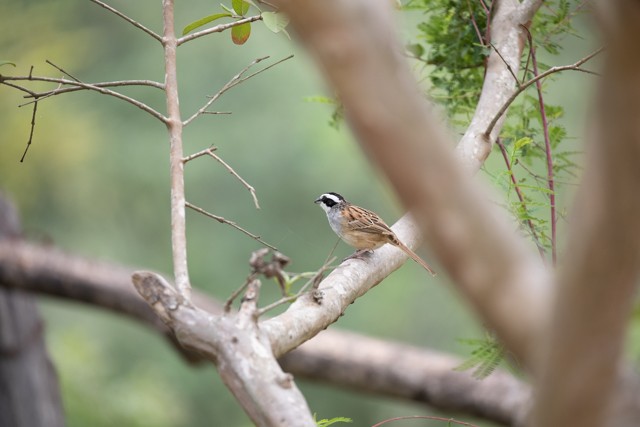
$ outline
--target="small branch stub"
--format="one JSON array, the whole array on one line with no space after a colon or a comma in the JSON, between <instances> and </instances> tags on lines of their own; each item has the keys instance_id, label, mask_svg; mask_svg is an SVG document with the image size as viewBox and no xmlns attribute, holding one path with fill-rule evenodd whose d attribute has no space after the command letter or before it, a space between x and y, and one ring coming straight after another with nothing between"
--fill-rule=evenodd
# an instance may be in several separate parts
<instances>
[{"instance_id":1,"label":"small branch stub","mask_svg":"<svg viewBox=\"0 0 640 427\"><path fill-rule=\"evenodd\" d=\"M172 326L173 322L173 312L177 310L180 306L188 304L164 278L156 273L145 271L137 271L132 276L132 281L137 291L142 297L153 309L165 324Z\"/></svg>"}]
</instances>

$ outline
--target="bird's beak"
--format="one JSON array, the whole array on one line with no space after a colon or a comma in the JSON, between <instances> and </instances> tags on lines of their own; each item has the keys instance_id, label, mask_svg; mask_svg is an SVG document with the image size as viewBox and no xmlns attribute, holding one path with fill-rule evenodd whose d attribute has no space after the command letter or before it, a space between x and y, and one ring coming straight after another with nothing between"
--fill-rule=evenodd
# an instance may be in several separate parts
<instances>
[{"instance_id":1,"label":"bird's beak","mask_svg":"<svg viewBox=\"0 0 640 427\"><path fill-rule=\"evenodd\" d=\"M314 202L316 204L320 203L322 201L321 198L317 198Z\"/></svg>"}]
</instances>

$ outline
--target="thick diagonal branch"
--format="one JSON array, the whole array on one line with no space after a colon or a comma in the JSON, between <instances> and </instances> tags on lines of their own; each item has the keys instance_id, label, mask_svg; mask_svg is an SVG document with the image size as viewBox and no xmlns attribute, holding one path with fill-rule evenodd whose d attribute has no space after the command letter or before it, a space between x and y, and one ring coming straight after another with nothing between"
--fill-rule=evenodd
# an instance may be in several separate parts
<instances>
[{"instance_id":1,"label":"thick diagonal branch","mask_svg":"<svg viewBox=\"0 0 640 427\"><path fill-rule=\"evenodd\" d=\"M401 54L400 44L395 33L389 3L385 1L355 0L328 0L323 2L305 0L278 2L288 14L297 33L318 62L343 103L348 119L365 150L391 181L405 205L413 210L433 249L464 295L487 324L498 332L501 338L525 365L530 366L528 358L537 341L539 329L545 318L550 298L550 282L547 271L537 255L514 230L505 214L497 212L487 201L487 192L470 181L468 171L451 151L452 142L424 99ZM349 284L348 289L372 286L396 268L399 257L386 258L394 249L380 248L380 265L338 269L320 286L328 292L344 295L344 285ZM319 310L300 301L298 310L292 309L269 322L271 337L278 352L296 345L296 333L308 338ZM493 25L517 26L498 10L497 15L503 17ZM468 161L484 161L462 149L457 153ZM294 328L287 338L281 338L285 321ZM397 225L399 233L408 227L406 220ZM341 307L332 306L321 309L338 312ZM352 293L356 296L367 291L361 288ZM511 2L501 2L500 7L510 7Z\"/></svg>"},{"instance_id":2,"label":"thick diagonal branch","mask_svg":"<svg viewBox=\"0 0 640 427\"><path fill-rule=\"evenodd\" d=\"M551 427L571 425L590 426L615 426L636 425L638 418L637 407L633 415L626 413L624 421L619 418L620 412L613 414L612 409L619 409L625 399L612 391L619 374L619 364L627 325L636 291L640 264L640 224L637 219L640 208L640 124L640 51L636 48L640 36L640 3L621 0L601 2L601 15L607 48L604 54L604 70L600 80L589 133L589 147L587 167L574 209L565 263L559 276L558 294L542 360L541 374L534 420L537 426Z\"/></svg>"}]
</instances>

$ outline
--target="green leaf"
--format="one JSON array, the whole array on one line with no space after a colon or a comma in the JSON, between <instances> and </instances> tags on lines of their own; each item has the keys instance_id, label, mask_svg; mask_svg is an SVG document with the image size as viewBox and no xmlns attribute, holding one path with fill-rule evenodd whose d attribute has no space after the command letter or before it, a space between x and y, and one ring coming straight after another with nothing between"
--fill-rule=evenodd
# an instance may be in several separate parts
<instances>
[{"instance_id":1,"label":"green leaf","mask_svg":"<svg viewBox=\"0 0 640 427\"><path fill-rule=\"evenodd\" d=\"M352 423L353 421L352 419L345 417L334 417L336 418L328 419L324 419L316 421L317 426L320 427L327 427L334 424L339 423ZM314 420L315 418L315 413L314 415Z\"/></svg>"},{"instance_id":2,"label":"green leaf","mask_svg":"<svg viewBox=\"0 0 640 427\"><path fill-rule=\"evenodd\" d=\"M424 55L425 51L424 47L420 44L419 43L415 43L413 44L407 44L405 48L411 54L416 58L419 59Z\"/></svg>"},{"instance_id":3,"label":"green leaf","mask_svg":"<svg viewBox=\"0 0 640 427\"><path fill-rule=\"evenodd\" d=\"M268 12L262 12L261 15L263 21L266 27L271 31L275 33L279 33L285 29L289 22L289 18L284 15L280 13Z\"/></svg>"},{"instance_id":4,"label":"green leaf","mask_svg":"<svg viewBox=\"0 0 640 427\"><path fill-rule=\"evenodd\" d=\"M518 150L522 148L527 145L528 145L532 143L532 139L528 137L524 137L522 138L521 138L515 142L515 150Z\"/></svg>"},{"instance_id":5,"label":"green leaf","mask_svg":"<svg viewBox=\"0 0 640 427\"><path fill-rule=\"evenodd\" d=\"M218 19L233 16L229 13L216 13L218 14L213 14L200 19L186 26L183 30L182 35L185 35L198 28L205 25Z\"/></svg>"},{"instance_id":6,"label":"green leaf","mask_svg":"<svg viewBox=\"0 0 640 427\"><path fill-rule=\"evenodd\" d=\"M243 0L232 0L232 5L233 9L238 15L243 16L246 14L249 9L250 4Z\"/></svg>"},{"instance_id":7,"label":"green leaf","mask_svg":"<svg viewBox=\"0 0 640 427\"><path fill-rule=\"evenodd\" d=\"M302 99L306 102L315 103L328 104L335 105L338 103L335 99L324 96L318 95L314 96L309 96Z\"/></svg>"},{"instance_id":8,"label":"green leaf","mask_svg":"<svg viewBox=\"0 0 640 427\"><path fill-rule=\"evenodd\" d=\"M251 27L250 23L246 23L232 27L231 36L234 43L238 45L243 45L248 39L250 35L251 31Z\"/></svg>"},{"instance_id":9,"label":"green leaf","mask_svg":"<svg viewBox=\"0 0 640 427\"><path fill-rule=\"evenodd\" d=\"M12 62L8 61L0 60L0 66L6 65L10 65L14 67L16 67L16 64Z\"/></svg>"},{"instance_id":10,"label":"green leaf","mask_svg":"<svg viewBox=\"0 0 640 427\"><path fill-rule=\"evenodd\" d=\"M233 16L237 16L235 11L232 9L228 7L223 4L220 4L221 7L227 12Z\"/></svg>"}]
</instances>

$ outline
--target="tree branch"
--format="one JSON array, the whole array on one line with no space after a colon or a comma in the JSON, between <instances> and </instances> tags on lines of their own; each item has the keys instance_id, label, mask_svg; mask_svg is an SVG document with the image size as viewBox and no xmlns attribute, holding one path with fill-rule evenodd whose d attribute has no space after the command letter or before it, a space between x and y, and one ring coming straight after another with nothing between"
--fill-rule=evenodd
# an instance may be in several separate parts
<instances>
[{"instance_id":1,"label":"tree branch","mask_svg":"<svg viewBox=\"0 0 640 427\"><path fill-rule=\"evenodd\" d=\"M640 130L637 119L640 113L640 53L635 42L640 38L640 5L636 2L617 0L600 3L599 21L602 25L606 47L603 76L600 80L587 135L590 143L584 177L575 202L563 268L559 272L556 303L546 332L549 339L542 343L540 376L533 416L535 425L550 427L571 425L592 426L629 426L637 424L638 410L618 412L624 399L625 385L621 378L620 362L626 329L636 295L640 255L640 224L638 220L640 201L638 190L640 183Z\"/></svg>"},{"instance_id":2,"label":"tree branch","mask_svg":"<svg viewBox=\"0 0 640 427\"><path fill-rule=\"evenodd\" d=\"M260 62L269 58L269 56L258 58L244 68L230 80L214 95L197 111L190 117L184 121L184 126L188 125L198 117L203 114L207 114L207 109L221 96L228 90L249 79L289 59L293 58L293 54L264 68L244 77L243 76L252 66Z\"/></svg>"},{"instance_id":3,"label":"tree branch","mask_svg":"<svg viewBox=\"0 0 640 427\"><path fill-rule=\"evenodd\" d=\"M254 202L256 209L260 209L259 203L256 194L255 188L252 186L237 173L234 169L218 156L213 152L218 148L214 147L211 147L206 149L192 155L186 157L182 160L185 163L203 155L208 155L217 161L221 164L235 177L245 186L250 193Z\"/></svg>"},{"instance_id":4,"label":"tree branch","mask_svg":"<svg viewBox=\"0 0 640 427\"><path fill-rule=\"evenodd\" d=\"M508 218L488 202L487 193L469 180L468 171L463 169L451 151L451 143L417 85L401 54L402 50L393 29L393 20L388 2L361 0L319 2L306 0L279 2L302 40L318 61L345 107L350 124L370 157L385 172L404 203L413 211L434 251L462 293L471 303L485 323L497 332L501 339L524 366L531 366L533 350L551 299L551 282L546 267L521 236L515 235ZM404 259L391 248L381 247L370 262L350 261L327 277L320 286L331 303L318 308L306 298L299 299L283 314L265 322L264 329L270 334L276 354L282 354L307 339L340 315L350 301L363 294L398 267ZM519 34L505 15L509 2L500 3L493 26L494 39L498 47L507 43L495 34L511 33L516 38L501 50L503 56L517 61ZM394 229L410 247L416 244L418 232L404 217ZM461 149L456 153L477 166L483 158ZM507 80L516 84L496 54ZM490 69L487 79L496 77ZM356 19L359 24L356 29L352 24Z\"/></svg>"},{"instance_id":5,"label":"tree branch","mask_svg":"<svg viewBox=\"0 0 640 427\"><path fill-rule=\"evenodd\" d=\"M547 116L541 82L538 78L535 83L536 89L538 96L540 117L542 124L545 147L545 151L547 171L547 182L549 191L551 234L551 258L553 267L557 265L557 227L556 200L553 164L553 157L549 129L548 117ZM535 46L531 34L527 31L527 37L529 42L532 68L534 76L538 76L539 72Z\"/></svg>"},{"instance_id":6,"label":"tree branch","mask_svg":"<svg viewBox=\"0 0 640 427\"><path fill-rule=\"evenodd\" d=\"M164 91L164 85L158 82L147 80L126 80L124 81L117 81L93 83L92 86L99 87L110 87L133 86L147 86L159 89ZM41 92L37 92L25 97L30 98L36 98L40 100L47 97L82 90L86 90L86 88L80 87L65 87L49 91ZM28 103L19 105L22 106L27 105Z\"/></svg>"},{"instance_id":7,"label":"tree branch","mask_svg":"<svg viewBox=\"0 0 640 427\"><path fill-rule=\"evenodd\" d=\"M89 0L96 4L113 13L131 24L135 27L140 29L156 40L162 43L162 37L153 31L149 29L140 23L132 19L126 15L112 7L99 0Z\"/></svg>"},{"instance_id":8,"label":"tree branch","mask_svg":"<svg viewBox=\"0 0 640 427\"><path fill-rule=\"evenodd\" d=\"M302 395L295 384L291 375L283 372L270 351L269 343L260 332L253 316L245 316L246 309L236 313L212 317L211 314L195 307L157 274L146 272L138 272L133 274L133 281L137 290L160 317L176 333L182 344L200 352L211 360L215 361L221 378L253 421L258 426L315 426L311 413ZM245 307L252 305L255 301L245 300Z\"/></svg>"},{"instance_id":9,"label":"tree branch","mask_svg":"<svg viewBox=\"0 0 640 427\"><path fill-rule=\"evenodd\" d=\"M7 81L39 81L55 83L72 86L77 90L89 90L98 92L102 94L115 97L129 103L146 112L157 119L165 123L167 119L161 114L144 103L132 98L104 87L110 85L104 83L90 84L62 78L57 78L33 76L8 76L0 75L0 84L4 84L8 85ZM65 91L61 88L46 92L41 96L47 97L70 91L70 90ZM37 99L40 94L34 92L28 91L32 97ZM21 90L27 90L21 88Z\"/></svg>"},{"instance_id":10,"label":"tree branch","mask_svg":"<svg viewBox=\"0 0 640 427\"><path fill-rule=\"evenodd\" d=\"M267 247L277 251L277 248L273 246L262 240L260 236L254 234L239 226L234 222L213 214L188 202L185 202L185 206L191 209L215 220L221 223L227 224L236 229L247 235Z\"/></svg>"},{"instance_id":11,"label":"tree branch","mask_svg":"<svg viewBox=\"0 0 640 427\"><path fill-rule=\"evenodd\" d=\"M487 60L485 77L480 97L470 124L457 147L458 154L472 172L478 170L491 152L493 142L498 137L504 118L501 116L487 133L488 125L501 107L518 85L518 80L514 76L518 72L524 44L524 35L522 27L527 25L541 4L541 0L527 1L521 3L509 1L500 1L492 4L491 37L493 49Z\"/></svg>"},{"instance_id":12,"label":"tree branch","mask_svg":"<svg viewBox=\"0 0 640 427\"><path fill-rule=\"evenodd\" d=\"M176 56L177 42L174 26L174 0L163 0L163 36L162 40L164 49L166 101L168 117L166 121L170 142L170 169L171 191L171 231L173 266L176 286L180 294L185 300L189 300L191 289L188 270L186 232L184 175L182 131L183 125L179 105Z\"/></svg>"},{"instance_id":13,"label":"tree branch","mask_svg":"<svg viewBox=\"0 0 640 427\"><path fill-rule=\"evenodd\" d=\"M177 40L177 45L179 46L185 43L204 36L214 33L221 32L225 30L229 29L235 26L242 25L246 23L250 23L258 20L262 20L261 15L244 18L230 23L222 24L191 34L183 36Z\"/></svg>"},{"instance_id":14,"label":"tree branch","mask_svg":"<svg viewBox=\"0 0 640 427\"><path fill-rule=\"evenodd\" d=\"M546 71L537 75L525 82L520 84L516 90L510 95L498 110L489 123L485 131L484 130L485 136L495 133L494 128L510 106L520 94L530 86L554 73L570 70L588 72L588 71L581 68L582 65L599 54L605 49L600 48L572 64L563 66L557 66L550 68Z\"/></svg>"},{"instance_id":15,"label":"tree branch","mask_svg":"<svg viewBox=\"0 0 640 427\"><path fill-rule=\"evenodd\" d=\"M527 212L526 201L514 173L510 159L505 147L500 138L497 138L496 143L500 150L506 165L509 176L521 206L524 211ZM526 222L538 249L540 255L544 260L545 256L544 247L540 241L534 225L531 219L529 217Z\"/></svg>"},{"instance_id":16,"label":"tree branch","mask_svg":"<svg viewBox=\"0 0 640 427\"><path fill-rule=\"evenodd\" d=\"M514 425L523 415L527 407L528 386L505 373L497 371L484 381L478 381L465 372L452 371L463 362L456 357L402 344L389 342L339 330L327 330L280 359L283 369L299 377L374 394L427 404L435 408L474 415L506 425ZM166 337L175 350L190 362L203 362L203 356L180 345L175 336L131 286L132 268L74 256L53 247L16 241L0 246L0 286L85 303L97 308L106 309L148 326L154 331ZM221 303L194 290L191 299L197 306L216 316L223 313Z\"/></svg>"}]
</instances>

